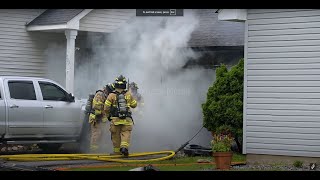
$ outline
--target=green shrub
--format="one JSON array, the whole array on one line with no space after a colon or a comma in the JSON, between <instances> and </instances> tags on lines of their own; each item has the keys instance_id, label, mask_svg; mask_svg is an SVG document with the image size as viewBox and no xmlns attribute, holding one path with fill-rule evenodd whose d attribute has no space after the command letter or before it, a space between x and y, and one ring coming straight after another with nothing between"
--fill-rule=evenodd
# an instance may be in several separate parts
<instances>
[{"instance_id":1,"label":"green shrub","mask_svg":"<svg viewBox=\"0 0 320 180\"><path fill-rule=\"evenodd\" d=\"M242 149L239 146L239 140L242 136L243 120L243 89L244 67L244 60L240 59L239 63L228 71L227 67L223 64L218 68L216 70L216 79L212 86L208 89L206 102L202 104L203 118L203 125L208 131L215 132L219 131L219 128L226 125L230 127L231 135L236 138L237 144L239 149Z\"/></svg>"},{"instance_id":2,"label":"green shrub","mask_svg":"<svg viewBox=\"0 0 320 180\"><path fill-rule=\"evenodd\" d=\"M298 160L294 161L293 166L298 168L302 168L303 164L303 163L304 162Z\"/></svg>"}]
</instances>

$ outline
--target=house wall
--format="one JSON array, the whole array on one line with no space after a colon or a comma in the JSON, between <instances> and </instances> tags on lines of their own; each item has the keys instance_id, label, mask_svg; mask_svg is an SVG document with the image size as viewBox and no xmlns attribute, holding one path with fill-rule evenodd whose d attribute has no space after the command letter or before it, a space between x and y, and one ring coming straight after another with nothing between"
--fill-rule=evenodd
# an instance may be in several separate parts
<instances>
[{"instance_id":1,"label":"house wall","mask_svg":"<svg viewBox=\"0 0 320 180\"><path fill-rule=\"evenodd\" d=\"M320 157L320 56L320 10L304 9L295 10L289 9L249 9L246 24L245 56L246 60L245 69L245 88L244 111L244 153L249 154L259 154L280 155L313 157Z\"/></svg>"},{"instance_id":2,"label":"house wall","mask_svg":"<svg viewBox=\"0 0 320 180\"><path fill-rule=\"evenodd\" d=\"M128 21L130 19L136 15L135 9L94 9L83 18L80 20L79 31L102 32L108 33L112 32Z\"/></svg>"},{"instance_id":3,"label":"house wall","mask_svg":"<svg viewBox=\"0 0 320 180\"><path fill-rule=\"evenodd\" d=\"M60 33L49 33L31 32L27 32L25 25L43 12L45 10L33 9L0 9L0 75L34 76L39 77L46 77L47 75L46 52L45 52L49 44L61 40L65 40L64 34Z\"/></svg>"}]
</instances>

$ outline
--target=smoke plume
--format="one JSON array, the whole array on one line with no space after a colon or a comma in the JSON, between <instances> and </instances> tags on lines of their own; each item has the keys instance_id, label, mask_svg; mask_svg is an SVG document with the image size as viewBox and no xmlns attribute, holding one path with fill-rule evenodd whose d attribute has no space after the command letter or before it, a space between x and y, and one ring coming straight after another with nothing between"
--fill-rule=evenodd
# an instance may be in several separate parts
<instances>
[{"instance_id":1,"label":"smoke plume","mask_svg":"<svg viewBox=\"0 0 320 180\"><path fill-rule=\"evenodd\" d=\"M201 104L206 100L206 93L208 88L214 80L215 75L213 70L206 70L200 67L187 68L183 68L187 61L191 59L196 59L201 55L189 48L188 45L192 33L198 25L199 21L196 15L190 10L185 10L184 16L168 17L136 17L131 21L124 25L113 33L101 36L93 35L88 35L86 40L88 48L92 50L89 59L87 55L83 60L76 59L75 80L75 96L82 98L87 98L88 94L102 87L109 82L113 82L116 77L121 74L125 76L131 82L136 82L139 87L139 91L143 97L145 102L145 107L137 106L143 113L142 117L134 113L134 125L131 139L130 148L130 152L160 151L158 150L174 150L191 138L202 126L202 113ZM199 144L208 147L211 137L210 133L205 128L190 144ZM106 134L102 143L106 144L107 151L112 151L112 144L110 139L109 122L105 128Z\"/></svg>"}]
</instances>

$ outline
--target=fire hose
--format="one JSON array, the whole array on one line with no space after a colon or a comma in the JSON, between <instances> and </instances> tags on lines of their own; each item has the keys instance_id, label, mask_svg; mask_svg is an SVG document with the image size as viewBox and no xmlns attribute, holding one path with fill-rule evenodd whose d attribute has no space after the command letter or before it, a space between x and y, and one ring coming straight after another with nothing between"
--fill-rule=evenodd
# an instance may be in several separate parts
<instances>
[{"instance_id":1,"label":"fire hose","mask_svg":"<svg viewBox=\"0 0 320 180\"><path fill-rule=\"evenodd\" d=\"M129 154L128 158L124 159L120 159L124 156L120 155L98 154L28 154L6 155L1 155L0 158L4 160L19 161L48 161L69 160L94 160L112 162L128 163L131 162L146 162L159 161L166 160L171 158L175 155L175 151L161 151L157 152L153 152L133 153ZM162 157L158 158L146 159L127 159L130 157L137 157L154 155L158 155L161 154L169 154L169 155Z\"/></svg>"},{"instance_id":2,"label":"fire hose","mask_svg":"<svg viewBox=\"0 0 320 180\"><path fill-rule=\"evenodd\" d=\"M7 155L0 155L0 159L6 160L17 161L48 161L69 160L94 160L112 162L128 163L133 162L151 162L158 161L167 160L173 157L189 143L203 128L202 126L201 129L188 141L182 145L175 151L169 151L171 150L166 151L150 152L134 153L130 153L127 159L121 159L124 156L120 155L100 154L27 154ZM169 154L163 157L147 159L128 159L130 157L137 157L154 155L158 155L161 154Z\"/></svg>"}]
</instances>

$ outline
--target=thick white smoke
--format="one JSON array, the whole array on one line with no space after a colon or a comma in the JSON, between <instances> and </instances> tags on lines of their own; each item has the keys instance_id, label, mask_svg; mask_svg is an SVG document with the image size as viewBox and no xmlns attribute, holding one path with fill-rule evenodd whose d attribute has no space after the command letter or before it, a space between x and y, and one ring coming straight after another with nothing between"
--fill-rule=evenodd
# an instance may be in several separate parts
<instances>
[{"instance_id":1,"label":"thick white smoke","mask_svg":"<svg viewBox=\"0 0 320 180\"><path fill-rule=\"evenodd\" d=\"M174 150L191 138L202 126L202 113L201 104L205 101L207 90L214 80L215 75L213 70L206 70L202 68L182 68L189 59L196 59L200 56L187 46L192 33L197 27L199 22L197 16L190 10L184 10L184 16L168 17L136 17L131 21L124 25L113 33L104 36L88 35L86 40L88 48L92 50L90 57L81 57L76 59L75 80L75 95L81 98L87 98L88 94L93 92L110 82L113 82L116 77L121 74L132 82L136 82L139 87L139 91L143 96L145 103L143 110L143 115L141 118L134 113L134 126L131 139L130 152L139 152L165 150L169 149ZM205 128L191 143L209 146L211 135ZM106 129L106 135L101 143L105 144L108 152L112 152L112 146L108 123Z\"/></svg>"},{"instance_id":2,"label":"thick white smoke","mask_svg":"<svg viewBox=\"0 0 320 180\"><path fill-rule=\"evenodd\" d=\"M191 33L194 31L198 24L198 19L191 11L187 11L183 17L138 17L107 37L103 41L96 39L89 39L88 41L92 42L92 48L94 52L93 58L90 63L98 61L100 71L99 84L99 88L109 82L113 82L115 77L122 74L132 81L136 82L145 101L145 106L143 109L143 118L134 114L134 121L135 123L132 135L130 151L151 151L167 149L175 149L188 140L195 134L202 125L202 114L201 105L205 100L207 89L214 79L214 75L213 71L201 69L202 68L184 69L182 68L190 58L197 58L197 54L190 49L187 44L191 37ZM205 128L192 143L208 146L211 137ZM112 148L108 132L107 130L108 137L104 142L108 143L108 150L111 146Z\"/></svg>"},{"instance_id":3,"label":"thick white smoke","mask_svg":"<svg viewBox=\"0 0 320 180\"><path fill-rule=\"evenodd\" d=\"M47 66L47 77L50 79L57 81L59 84L64 85L65 85L66 67L65 59L66 55L66 46L65 46L60 43L50 43L44 54L45 54L46 58Z\"/></svg>"}]
</instances>

